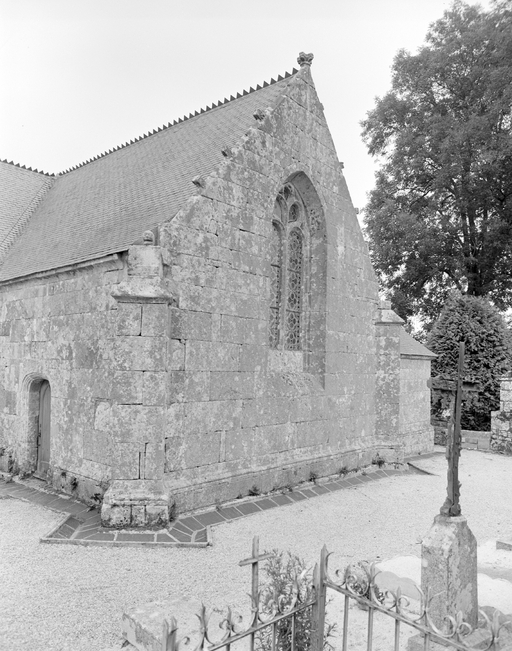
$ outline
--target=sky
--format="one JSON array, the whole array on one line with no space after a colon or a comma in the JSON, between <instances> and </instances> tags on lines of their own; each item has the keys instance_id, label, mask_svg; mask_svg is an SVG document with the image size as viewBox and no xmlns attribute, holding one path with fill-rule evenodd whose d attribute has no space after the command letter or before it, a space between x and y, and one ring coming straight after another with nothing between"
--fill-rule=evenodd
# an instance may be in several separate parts
<instances>
[{"instance_id":1,"label":"sky","mask_svg":"<svg viewBox=\"0 0 512 651\"><path fill-rule=\"evenodd\" d=\"M55 174L169 122L298 67L296 60L300 51L314 54L312 73L315 82L355 206L363 209L374 182L375 162L370 158L362 141L360 123L375 104L375 98L390 90L392 59L402 47L414 53L423 42L430 23L440 18L452 0L0 0L0 158Z\"/></svg>"}]
</instances>

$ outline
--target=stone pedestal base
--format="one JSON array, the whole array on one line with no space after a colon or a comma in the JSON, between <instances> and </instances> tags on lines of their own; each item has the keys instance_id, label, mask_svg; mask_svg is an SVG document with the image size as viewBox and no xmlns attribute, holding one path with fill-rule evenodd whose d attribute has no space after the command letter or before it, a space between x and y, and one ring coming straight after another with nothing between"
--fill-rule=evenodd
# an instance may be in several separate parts
<instances>
[{"instance_id":1,"label":"stone pedestal base","mask_svg":"<svg viewBox=\"0 0 512 651\"><path fill-rule=\"evenodd\" d=\"M429 610L432 621L441 631L446 627L445 617L449 616L456 617L457 613L461 612L464 620L473 627L477 626L478 616L477 573L477 544L464 516L451 517L437 514L431 529L422 542L422 559L421 588L425 595L428 589L432 598Z\"/></svg>"},{"instance_id":2,"label":"stone pedestal base","mask_svg":"<svg viewBox=\"0 0 512 651\"><path fill-rule=\"evenodd\" d=\"M102 526L120 528L134 528L138 527L153 528L165 527L169 522L169 498L163 488L163 482L154 480L114 480L105 494L101 511Z\"/></svg>"}]
</instances>

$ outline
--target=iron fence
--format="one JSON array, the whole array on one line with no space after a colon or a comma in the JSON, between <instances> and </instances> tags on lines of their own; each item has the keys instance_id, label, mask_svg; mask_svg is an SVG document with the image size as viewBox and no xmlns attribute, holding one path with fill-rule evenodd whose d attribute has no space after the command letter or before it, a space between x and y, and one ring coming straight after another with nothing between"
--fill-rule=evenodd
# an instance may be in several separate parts
<instances>
[{"instance_id":1,"label":"iron fence","mask_svg":"<svg viewBox=\"0 0 512 651\"><path fill-rule=\"evenodd\" d=\"M328 566L330 554L324 545L319 562L314 568L312 598L301 600L300 577L296 577L286 594L275 594L262 611L259 584L259 566L261 561L270 558L272 554L259 554L259 540L256 536L253 540L252 556L239 564L252 566L251 615L247 624L228 607L219 624L222 634L215 640L210 629L210 613L203 604L198 614L199 626L197 641L192 645L189 637L178 638L178 627L175 619L163 620L162 651L184 651L184 647L189 647L191 651L231 651L231 646L244 641L247 651L323 651L326 646L334 647L326 639L326 610L329 590L342 596L343 605L338 622L341 633L340 644L335 645L343 651L350 651L350 606L352 601L367 611L366 634L366 651L372 651L375 639L374 626L376 613L380 613L394 621L394 651L399 651L402 626L408 626L421 635L423 651L430 651L433 642L461 651L498 651L501 630L512 622L501 622L497 612L491 620L484 612L480 611L482 626L478 629L480 638L476 641L470 637L474 630L459 614L455 617L446 617L446 630L441 630L433 623L429 610L431 595L429 591L425 594L418 588L420 599L419 608L411 609L410 599L401 593L400 587L395 591L381 588L377 579L379 573L374 564L352 564L343 570L335 572L336 580L330 575ZM306 635L303 630L298 640L298 623L304 627L304 621L309 622Z\"/></svg>"}]
</instances>

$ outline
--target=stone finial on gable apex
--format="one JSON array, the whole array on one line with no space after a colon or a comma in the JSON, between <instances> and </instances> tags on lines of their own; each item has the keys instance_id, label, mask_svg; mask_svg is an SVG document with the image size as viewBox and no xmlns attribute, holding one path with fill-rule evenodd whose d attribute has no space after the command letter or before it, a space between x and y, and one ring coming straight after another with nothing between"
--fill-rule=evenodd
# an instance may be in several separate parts
<instances>
[{"instance_id":1,"label":"stone finial on gable apex","mask_svg":"<svg viewBox=\"0 0 512 651\"><path fill-rule=\"evenodd\" d=\"M309 53L307 54L304 52L300 52L297 61L301 68L305 66L311 66L314 57L313 53Z\"/></svg>"}]
</instances>

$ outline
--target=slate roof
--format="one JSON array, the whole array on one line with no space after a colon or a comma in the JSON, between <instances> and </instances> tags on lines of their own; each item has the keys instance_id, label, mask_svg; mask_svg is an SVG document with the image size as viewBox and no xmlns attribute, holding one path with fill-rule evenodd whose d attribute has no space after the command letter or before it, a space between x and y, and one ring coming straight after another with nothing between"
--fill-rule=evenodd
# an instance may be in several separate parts
<instances>
[{"instance_id":1,"label":"slate roof","mask_svg":"<svg viewBox=\"0 0 512 651\"><path fill-rule=\"evenodd\" d=\"M433 359L437 356L406 332L404 328L401 328L400 333L400 356L421 357Z\"/></svg>"},{"instance_id":2,"label":"slate roof","mask_svg":"<svg viewBox=\"0 0 512 651\"><path fill-rule=\"evenodd\" d=\"M58 176L44 199L36 208L25 230L8 251L0 271L0 282L89 260L125 250L142 236L144 231L172 218L196 190L192 182L193 177L210 173L223 159L222 148L234 145L254 123L254 111L274 105L297 70L233 98L141 138Z\"/></svg>"},{"instance_id":3,"label":"slate roof","mask_svg":"<svg viewBox=\"0 0 512 651\"><path fill-rule=\"evenodd\" d=\"M47 175L21 167L5 161L0 161L0 258L4 255L10 245L19 234L28 221L39 201L52 184L52 178Z\"/></svg>"}]
</instances>

